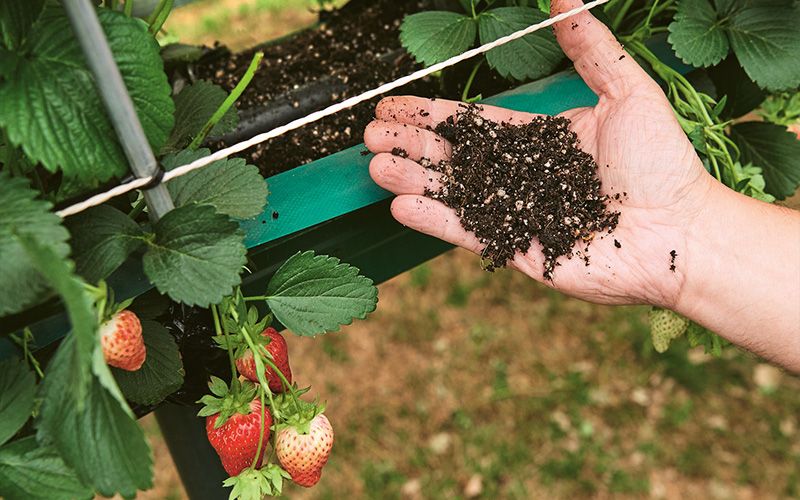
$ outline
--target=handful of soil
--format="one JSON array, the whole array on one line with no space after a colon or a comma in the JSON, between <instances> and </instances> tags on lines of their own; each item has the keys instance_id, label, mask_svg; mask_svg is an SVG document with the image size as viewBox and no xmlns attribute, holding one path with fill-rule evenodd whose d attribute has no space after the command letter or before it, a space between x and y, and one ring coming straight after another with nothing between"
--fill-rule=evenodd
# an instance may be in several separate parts
<instances>
[{"instance_id":1,"label":"handful of soil","mask_svg":"<svg viewBox=\"0 0 800 500\"><path fill-rule=\"evenodd\" d=\"M569 119L557 117L536 117L530 123L519 125L493 122L480 116L478 105L465 105L464 109L437 126L434 130L453 144L453 153L451 159L429 167L443 174L441 190L427 194L456 210L463 227L477 236L485 248L482 256L485 268L490 271L503 266L518 252L524 254L529 250L533 237L541 243L544 255L544 277L551 280L558 257L566 255L571 259L576 241L584 241L587 246L597 232L606 230L610 233L617 225L620 213L607 210L608 197L600 194L601 183L597 175L597 165L591 155L581 150L576 134L569 129ZM589 265L588 256L584 253L583 260Z\"/></svg>"}]
</instances>

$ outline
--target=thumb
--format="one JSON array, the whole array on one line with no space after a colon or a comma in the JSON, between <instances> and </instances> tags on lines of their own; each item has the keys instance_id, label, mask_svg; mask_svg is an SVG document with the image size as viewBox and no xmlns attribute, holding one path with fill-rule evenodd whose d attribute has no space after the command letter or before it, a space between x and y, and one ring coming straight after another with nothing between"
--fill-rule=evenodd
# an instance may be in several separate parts
<instances>
[{"instance_id":1,"label":"thumb","mask_svg":"<svg viewBox=\"0 0 800 500\"><path fill-rule=\"evenodd\" d=\"M641 90L641 86L650 86L657 89L657 85L632 57L626 53L609 29L589 12L585 11L555 24L554 29L558 42L565 53L573 62L577 71L589 87L599 96L611 98L620 98L630 95L633 89ZM582 0L551 0L551 15L556 15L583 6Z\"/></svg>"}]
</instances>

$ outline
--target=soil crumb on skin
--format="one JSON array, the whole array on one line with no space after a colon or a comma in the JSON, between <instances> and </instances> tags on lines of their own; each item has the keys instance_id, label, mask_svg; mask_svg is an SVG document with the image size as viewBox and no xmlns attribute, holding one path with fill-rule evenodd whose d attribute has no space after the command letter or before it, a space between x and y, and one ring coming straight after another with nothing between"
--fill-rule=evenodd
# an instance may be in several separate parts
<instances>
[{"instance_id":1,"label":"soil crumb on skin","mask_svg":"<svg viewBox=\"0 0 800 500\"><path fill-rule=\"evenodd\" d=\"M406 150L401 148L395 147L394 147L391 152L392 155L397 156L403 158L408 158L408 154Z\"/></svg>"},{"instance_id":2,"label":"soil crumb on skin","mask_svg":"<svg viewBox=\"0 0 800 500\"><path fill-rule=\"evenodd\" d=\"M596 232L614 230L620 213L607 210L608 196L600 194L601 184L596 172L598 167L591 155L581 150L577 136L569 129L569 120L558 117L536 117L529 123L520 126L494 122L480 116L478 105L465 105L462 110L437 126L434 130L453 144L452 158L431 167L443 174L441 190L427 194L456 210L463 227L476 235L485 247L483 254L485 268L490 271L503 266L518 252L525 254L535 237L541 243L544 255L544 278L552 280L558 256L572 257L576 242L581 241L585 246L581 257L588 264L588 257L585 253Z\"/></svg>"}]
</instances>

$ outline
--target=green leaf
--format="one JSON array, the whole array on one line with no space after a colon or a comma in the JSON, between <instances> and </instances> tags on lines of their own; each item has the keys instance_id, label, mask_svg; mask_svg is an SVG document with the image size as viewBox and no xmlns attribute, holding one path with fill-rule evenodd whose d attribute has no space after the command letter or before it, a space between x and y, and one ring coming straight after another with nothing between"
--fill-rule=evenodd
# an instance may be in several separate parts
<instances>
[{"instance_id":1,"label":"green leaf","mask_svg":"<svg viewBox=\"0 0 800 500\"><path fill-rule=\"evenodd\" d=\"M38 270L61 297L67 310L72 332L68 335L75 340L72 354L75 359L75 370L70 373L69 382L71 390L75 393L80 409L91 381L90 369L94 351L100 347L97 338L98 327L92 298L88 294L82 281L74 275L71 261L62 258L49 247L41 245L38 241L26 235L20 235L20 241L34 267ZM44 387L57 382L47 378L43 383Z\"/></svg>"},{"instance_id":2,"label":"green leaf","mask_svg":"<svg viewBox=\"0 0 800 500\"><path fill-rule=\"evenodd\" d=\"M551 8L551 1L549 0L537 0L537 5L540 11L549 15Z\"/></svg>"},{"instance_id":3,"label":"green leaf","mask_svg":"<svg viewBox=\"0 0 800 500\"><path fill-rule=\"evenodd\" d=\"M734 167L736 177L739 181L735 187L735 190L753 198L770 203L775 202L775 197L765 192L766 183L763 177L761 168L750 165L742 166L739 162L735 162ZM727 176L727 171L723 169L723 181Z\"/></svg>"},{"instance_id":4,"label":"green leaf","mask_svg":"<svg viewBox=\"0 0 800 500\"><path fill-rule=\"evenodd\" d=\"M489 65L505 78L513 78L517 80L535 79L550 74L564 57L551 28L547 28L533 33L489 51L486 55ZM548 16L537 9L526 7L501 7L484 12L478 19L480 43L485 44L531 25L544 21Z\"/></svg>"},{"instance_id":5,"label":"green leaf","mask_svg":"<svg viewBox=\"0 0 800 500\"><path fill-rule=\"evenodd\" d=\"M88 499L93 497L93 492L79 481L73 471L68 468L53 446L38 444L34 436L30 436L5 445L0 450L0 491L6 500L65 500Z\"/></svg>"},{"instance_id":6,"label":"green leaf","mask_svg":"<svg viewBox=\"0 0 800 500\"><path fill-rule=\"evenodd\" d=\"M766 97L763 91L747 76L734 55L731 55L721 63L708 71L710 77L714 83L718 95L728 97L727 103L721 115L724 119L735 118L745 115L759 106Z\"/></svg>"},{"instance_id":7,"label":"green leaf","mask_svg":"<svg viewBox=\"0 0 800 500\"><path fill-rule=\"evenodd\" d=\"M229 389L226 383L221 379L212 375L210 378L209 386L209 390L215 395L221 398L228 394Z\"/></svg>"},{"instance_id":8,"label":"green leaf","mask_svg":"<svg viewBox=\"0 0 800 500\"><path fill-rule=\"evenodd\" d=\"M18 312L40 300L47 290L47 284L35 268L19 240L19 235L24 235L49 248L58 260L64 258L69 254L69 247L66 242L70 234L61 224L60 218L51 212L51 204L45 201L36 199L38 193L29 187L26 178L12 178L5 172L0 171L0 281L3 285L0 289L0 316Z\"/></svg>"},{"instance_id":9,"label":"green leaf","mask_svg":"<svg viewBox=\"0 0 800 500\"><path fill-rule=\"evenodd\" d=\"M216 213L213 207L206 205L187 205L168 212L155 226L155 240L149 243L150 247L144 255L143 262L145 272L161 293L166 293L175 301L203 307L218 303L223 296L231 294L234 286L240 284L240 271L246 260L246 250L243 243L243 234L237 224L224 215Z\"/></svg>"},{"instance_id":10,"label":"green leaf","mask_svg":"<svg viewBox=\"0 0 800 500\"><path fill-rule=\"evenodd\" d=\"M65 223L72 236L72 248L77 272L91 283L95 283L111 274L115 270L135 251L143 244L143 233L139 225L124 213L109 205L101 205L65 219Z\"/></svg>"},{"instance_id":11,"label":"green leaf","mask_svg":"<svg viewBox=\"0 0 800 500\"><path fill-rule=\"evenodd\" d=\"M38 440L45 442L52 442L67 465L73 468L81 482L92 485L102 496L111 496L118 492L125 497L133 497L138 489L146 489L152 486L152 456L141 429L135 420L123 410L97 378L91 377L89 388L85 401L81 401L72 382L75 373L82 369L82 364L77 355L77 346L74 334L68 334L48 366L41 394L43 401L37 422Z\"/></svg>"},{"instance_id":12,"label":"green leaf","mask_svg":"<svg viewBox=\"0 0 800 500\"><path fill-rule=\"evenodd\" d=\"M112 368L115 377L123 393L129 400L144 405L153 405L158 403L181 387L183 383L183 367L178 347L172 335L159 323L152 321L142 321L143 335L147 354L143 366L138 370L133 372Z\"/></svg>"},{"instance_id":13,"label":"green leaf","mask_svg":"<svg viewBox=\"0 0 800 500\"><path fill-rule=\"evenodd\" d=\"M474 19L454 12L438 11L427 11L406 16L401 26L400 42L414 57L418 61L427 66L440 62L459 54L472 47L475 41L477 27Z\"/></svg>"},{"instance_id":14,"label":"green leaf","mask_svg":"<svg viewBox=\"0 0 800 500\"><path fill-rule=\"evenodd\" d=\"M696 347L703 344L705 353L719 358L722 354L722 349L731 343L702 326L690 320L686 333L687 338L691 347Z\"/></svg>"},{"instance_id":15,"label":"green leaf","mask_svg":"<svg viewBox=\"0 0 800 500\"><path fill-rule=\"evenodd\" d=\"M44 6L44 0L7 0L0 3L0 41L8 48L13 49L19 46L27 34L30 28L41 12Z\"/></svg>"},{"instance_id":16,"label":"green leaf","mask_svg":"<svg viewBox=\"0 0 800 500\"><path fill-rule=\"evenodd\" d=\"M719 19L716 11L709 0L681 0L673 22L669 26L670 34L668 40L679 57L688 64L698 67L706 67L716 65L729 54L730 45L724 30L723 22Z\"/></svg>"},{"instance_id":17,"label":"green leaf","mask_svg":"<svg viewBox=\"0 0 800 500\"><path fill-rule=\"evenodd\" d=\"M793 195L800 183L800 142L795 135L787 131L784 127L770 123L756 122L747 122L734 125L731 129L731 137L740 149L741 155L740 160L742 164L751 164L761 168L766 182L765 191L780 200Z\"/></svg>"},{"instance_id":18,"label":"green leaf","mask_svg":"<svg viewBox=\"0 0 800 500\"><path fill-rule=\"evenodd\" d=\"M347 264L341 263L338 258L321 255L317 256L311 250L291 256L278 270L269 282L267 289L267 302L275 317L284 325L298 335L310 336L331 331L337 331L340 325L351 323L354 318L364 319L368 313L375 310L377 299L377 289L369 278L360 275L358 269Z\"/></svg>"},{"instance_id":19,"label":"green leaf","mask_svg":"<svg viewBox=\"0 0 800 500\"><path fill-rule=\"evenodd\" d=\"M18 53L8 55L6 78L0 81L0 126L4 126L12 143L21 146L30 159L41 162L49 171L63 170L66 177L75 177L88 184L127 172L127 162L105 110L70 24L60 8L48 7L33 28ZM107 9L99 9L98 14L146 135L152 147L157 151L164 144L173 125L173 104L158 46L141 21Z\"/></svg>"},{"instance_id":20,"label":"green leaf","mask_svg":"<svg viewBox=\"0 0 800 500\"><path fill-rule=\"evenodd\" d=\"M281 496L284 479L291 479L289 473L275 464L271 463L258 470L246 469L236 476L228 478L223 482L223 486L232 488L229 498L234 498L240 500L261 500L266 497Z\"/></svg>"},{"instance_id":21,"label":"green leaf","mask_svg":"<svg viewBox=\"0 0 800 500\"><path fill-rule=\"evenodd\" d=\"M794 92L788 92L769 96L761 105L759 113L766 121L780 125L789 126L800 122L800 89Z\"/></svg>"},{"instance_id":22,"label":"green leaf","mask_svg":"<svg viewBox=\"0 0 800 500\"><path fill-rule=\"evenodd\" d=\"M800 7L794 6L781 7L776 5L771 7L760 5L755 6L751 5L734 12L728 31L731 45L740 62L750 78L764 88L774 91L790 89L800 86L800 58L797 53L800 46Z\"/></svg>"},{"instance_id":23,"label":"green leaf","mask_svg":"<svg viewBox=\"0 0 800 500\"><path fill-rule=\"evenodd\" d=\"M135 418L133 412L130 408L121 390L112 374L109 366L106 362L104 354L100 342L97 342L92 357L92 373L96 376L96 380L118 404L123 413L131 418Z\"/></svg>"},{"instance_id":24,"label":"green leaf","mask_svg":"<svg viewBox=\"0 0 800 500\"><path fill-rule=\"evenodd\" d=\"M705 127L697 123L692 130L687 133L687 135L695 149L702 154L707 154L707 147L705 133Z\"/></svg>"},{"instance_id":25,"label":"green leaf","mask_svg":"<svg viewBox=\"0 0 800 500\"><path fill-rule=\"evenodd\" d=\"M172 303L168 298L158 293L154 290L148 293L138 296L128 308L136 314L141 321L146 320L154 320L168 311Z\"/></svg>"},{"instance_id":26,"label":"green leaf","mask_svg":"<svg viewBox=\"0 0 800 500\"><path fill-rule=\"evenodd\" d=\"M741 3L741 0L714 0L714 4L716 11L720 17L728 15Z\"/></svg>"},{"instance_id":27,"label":"green leaf","mask_svg":"<svg viewBox=\"0 0 800 500\"><path fill-rule=\"evenodd\" d=\"M228 93L222 88L210 82L200 80L184 89L174 97L175 109L175 125L162 152L174 152L182 149L199 133L205 124L227 97ZM235 129L238 123L238 115L235 107L231 107L209 133L209 137L220 136Z\"/></svg>"},{"instance_id":28,"label":"green leaf","mask_svg":"<svg viewBox=\"0 0 800 500\"><path fill-rule=\"evenodd\" d=\"M191 204L205 204L213 206L218 213L225 214L238 219L252 218L262 213L268 193L267 184L256 166L246 164L245 160L240 157L217 161L202 169L196 170L166 183L176 206L183 206ZM194 151L186 150L174 155L167 155L162 161L165 170L171 170L179 166L209 155L209 149L199 149Z\"/></svg>"},{"instance_id":29,"label":"green leaf","mask_svg":"<svg viewBox=\"0 0 800 500\"><path fill-rule=\"evenodd\" d=\"M0 78L4 78L11 74L16 66L18 58L15 53L0 47Z\"/></svg>"},{"instance_id":30,"label":"green leaf","mask_svg":"<svg viewBox=\"0 0 800 500\"><path fill-rule=\"evenodd\" d=\"M24 361L11 358L0 363L0 444L4 443L9 439L23 426L30 416L34 406L35 384L35 376L28 368Z\"/></svg>"}]
</instances>

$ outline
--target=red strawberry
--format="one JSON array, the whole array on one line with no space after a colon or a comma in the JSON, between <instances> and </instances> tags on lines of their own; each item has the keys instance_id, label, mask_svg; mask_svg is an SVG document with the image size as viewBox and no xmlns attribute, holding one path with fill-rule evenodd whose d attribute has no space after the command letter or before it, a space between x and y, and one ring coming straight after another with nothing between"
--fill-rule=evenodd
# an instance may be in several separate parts
<instances>
[{"instance_id":1,"label":"red strawberry","mask_svg":"<svg viewBox=\"0 0 800 500\"><path fill-rule=\"evenodd\" d=\"M278 460L282 466L291 476L293 481L297 484L304 487L310 487L316 484L321 476L322 469L327 462L330 455L334 440L334 433L330 423L323 413L313 418L309 425L309 430L307 434L300 434L295 427L286 427L279 430L276 436L275 448Z\"/></svg>"},{"instance_id":2,"label":"red strawberry","mask_svg":"<svg viewBox=\"0 0 800 500\"><path fill-rule=\"evenodd\" d=\"M136 314L128 310L122 310L114 315L107 321L100 326L100 340L106 362L110 365L128 371L136 371L142 366L146 358L146 350L143 337L141 324Z\"/></svg>"},{"instance_id":3,"label":"red strawberry","mask_svg":"<svg viewBox=\"0 0 800 500\"><path fill-rule=\"evenodd\" d=\"M286 341L282 335L274 328L268 327L261 334L268 343L264 343L260 340L263 345L265 350L271 355L273 363L281 372L291 385L292 379L292 375L288 358L288 349ZM253 382L258 383L258 378L256 372L256 366L252 350L248 348L244 352L236 361L236 366L240 374ZM274 392L283 392L283 386L280 378L271 367L265 367L265 377L268 383L269 388Z\"/></svg>"},{"instance_id":4,"label":"red strawberry","mask_svg":"<svg viewBox=\"0 0 800 500\"><path fill-rule=\"evenodd\" d=\"M262 426L258 425L261 421L261 401L257 398L250 402L248 415L237 412L232 415L218 428L214 428L220 413L212 414L206 418L206 428L208 439L220 457L223 467L230 476L235 476L251 465L257 451ZM264 414L262 450L256 466L260 467L269 441L272 418L271 413L265 407Z\"/></svg>"}]
</instances>

